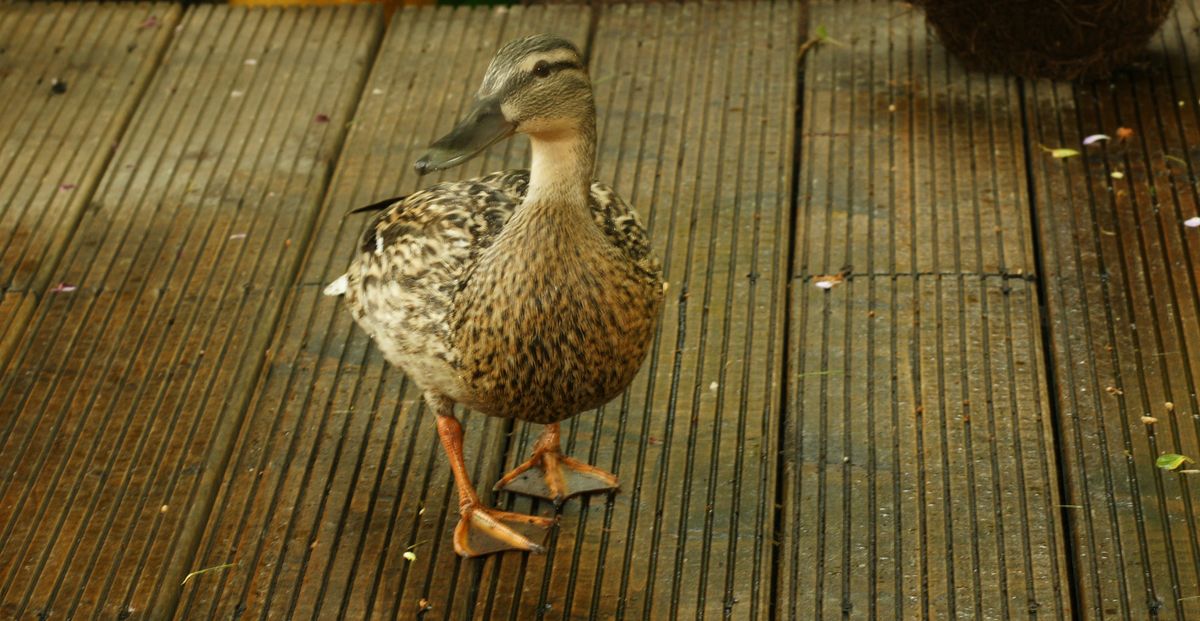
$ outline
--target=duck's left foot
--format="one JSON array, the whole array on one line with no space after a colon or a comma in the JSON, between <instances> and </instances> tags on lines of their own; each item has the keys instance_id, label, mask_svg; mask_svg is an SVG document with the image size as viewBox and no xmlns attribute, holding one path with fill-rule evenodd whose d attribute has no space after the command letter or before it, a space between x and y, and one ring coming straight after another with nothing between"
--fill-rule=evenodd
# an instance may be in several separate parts
<instances>
[{"instance_id":1,"label":"duck's left foot","mask_svg":"<svg viewBox=\"0 0 1200 621\"><path fill-rule=\"evenodd\" d=\"M573 495L612 491L618 489L619 484L615 475L562 454L560 450L558 423L547 426L536 444L531 458L501 478L494 486L494 490L500 490L547 499L558 505Z\"/></svg>"}]
</instances>

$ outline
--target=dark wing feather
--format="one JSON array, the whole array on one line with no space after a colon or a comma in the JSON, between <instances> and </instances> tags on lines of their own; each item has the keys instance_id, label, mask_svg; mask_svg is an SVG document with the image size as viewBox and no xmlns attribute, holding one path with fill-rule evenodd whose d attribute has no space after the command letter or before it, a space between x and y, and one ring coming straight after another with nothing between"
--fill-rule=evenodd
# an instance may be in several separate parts
<instances>
[{"instance_id":1,"label":"dark wing feather","mask_svg":"<svg viewBox=\"0 0 1200 621\"><path fill-rule=\"evenodd\" d=\"M354 214L372 211L377 211L385 209L397 203L402 201L408 197L408 195L403 195L397 197L391 198L376 202L366 206L360 207L352 210L347 214Z\"/></svg>"}]
</instances>

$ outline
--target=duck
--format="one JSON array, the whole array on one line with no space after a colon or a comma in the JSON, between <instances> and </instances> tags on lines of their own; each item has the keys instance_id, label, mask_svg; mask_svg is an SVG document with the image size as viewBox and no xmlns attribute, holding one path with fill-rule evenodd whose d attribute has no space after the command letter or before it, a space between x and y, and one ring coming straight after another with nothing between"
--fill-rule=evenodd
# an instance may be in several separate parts
<instances>
[{"instance_id":1,"label":"duck","mask_svg":"<svg viewBox=\"0 0 1200 621\"><path fill-rule=\"evenodd\" d=\"M379 211L366 227L349 268L325 292L342 296L354 320L374 341L385 358L419 387L432 415L457 488L460 518L453 535L454 551L466 558L510 550L540 553L556 519L502 511L484 505L471 482L463 455L463 429L454 411L456 406L486 415L544 425L528 460L503 476L492 489L547 499L559 507L571 495L615 492L620 486L615 475L562 453L560 422L604 404L622 393L638 373L657 330L665 290L660 266L638 213L609 185L593 180L597 146L596 113L592 85L583 55L574 44L556 35L544 34L513 40L500 48L490 63L468 113L447 134L433 142L413 166L420 175L450 169L519 132L530 140L531 161L529 170L506 170L471 179L446 182L357 210Z\"/></svg>"}]
</instances>

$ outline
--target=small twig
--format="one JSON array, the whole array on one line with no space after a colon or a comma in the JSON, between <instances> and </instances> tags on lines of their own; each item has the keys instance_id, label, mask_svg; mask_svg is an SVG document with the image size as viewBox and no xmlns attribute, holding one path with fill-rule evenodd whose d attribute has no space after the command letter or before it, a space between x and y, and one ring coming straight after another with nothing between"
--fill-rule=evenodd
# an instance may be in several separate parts
<instances>
[{"instance_id":1,"label":"small twig","mask_svg":"<svg viewBox=\"0 0 1200 621\"><path fill-rule=\"evenodd\" d=\"M823 39L819 37L815 37L807 40L800 47L797 56L797 60L802 60L807 52L813 47L819 43L823 42Z\"/></svg>"},{"instance_id":2,"label":"small twig","mask_svg":"<svg viewBox=\"0 0 1200 621\"><path fill-rule=\"evenodd\" d=\"M818 44L826 43L842 47L850 47L846 44L828 36L828 32L823 25L818 25L815 29L815 35L803 43L798 50L797 57L797 61L802 60L807 52Z\"/></svg>"},{"instance_id":3,"label":"small twig","mask_svg":"<svg viewBox=\"0 0 1200 621\"><path fill-rule=\"evenodd\" d=\"M226 569L236 566L238 563L227 563L194 571L186 575L181 584L181 586L186 584L190 579L196 576L214 571Z\"/></svg>"}]
</instances>

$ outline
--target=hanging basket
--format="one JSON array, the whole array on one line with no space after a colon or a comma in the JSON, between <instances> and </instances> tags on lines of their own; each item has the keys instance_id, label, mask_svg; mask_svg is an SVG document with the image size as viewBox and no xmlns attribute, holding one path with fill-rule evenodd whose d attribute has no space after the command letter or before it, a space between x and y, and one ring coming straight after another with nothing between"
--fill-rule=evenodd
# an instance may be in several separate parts
<instances>
[{"instance_id":1,"label":"hanging basket","mask_svg":"<svg viewBox=\"0 0 1200 621\"><path fill-rule=\"evenodd\" d=\"M1021 76L1065 79L1105 77L1142 56L1148 42L1165 20L1175 0L916 0L925 11L927 22L944 45L972 69L1009 73Z\"/></svg>"}]
</instances>

